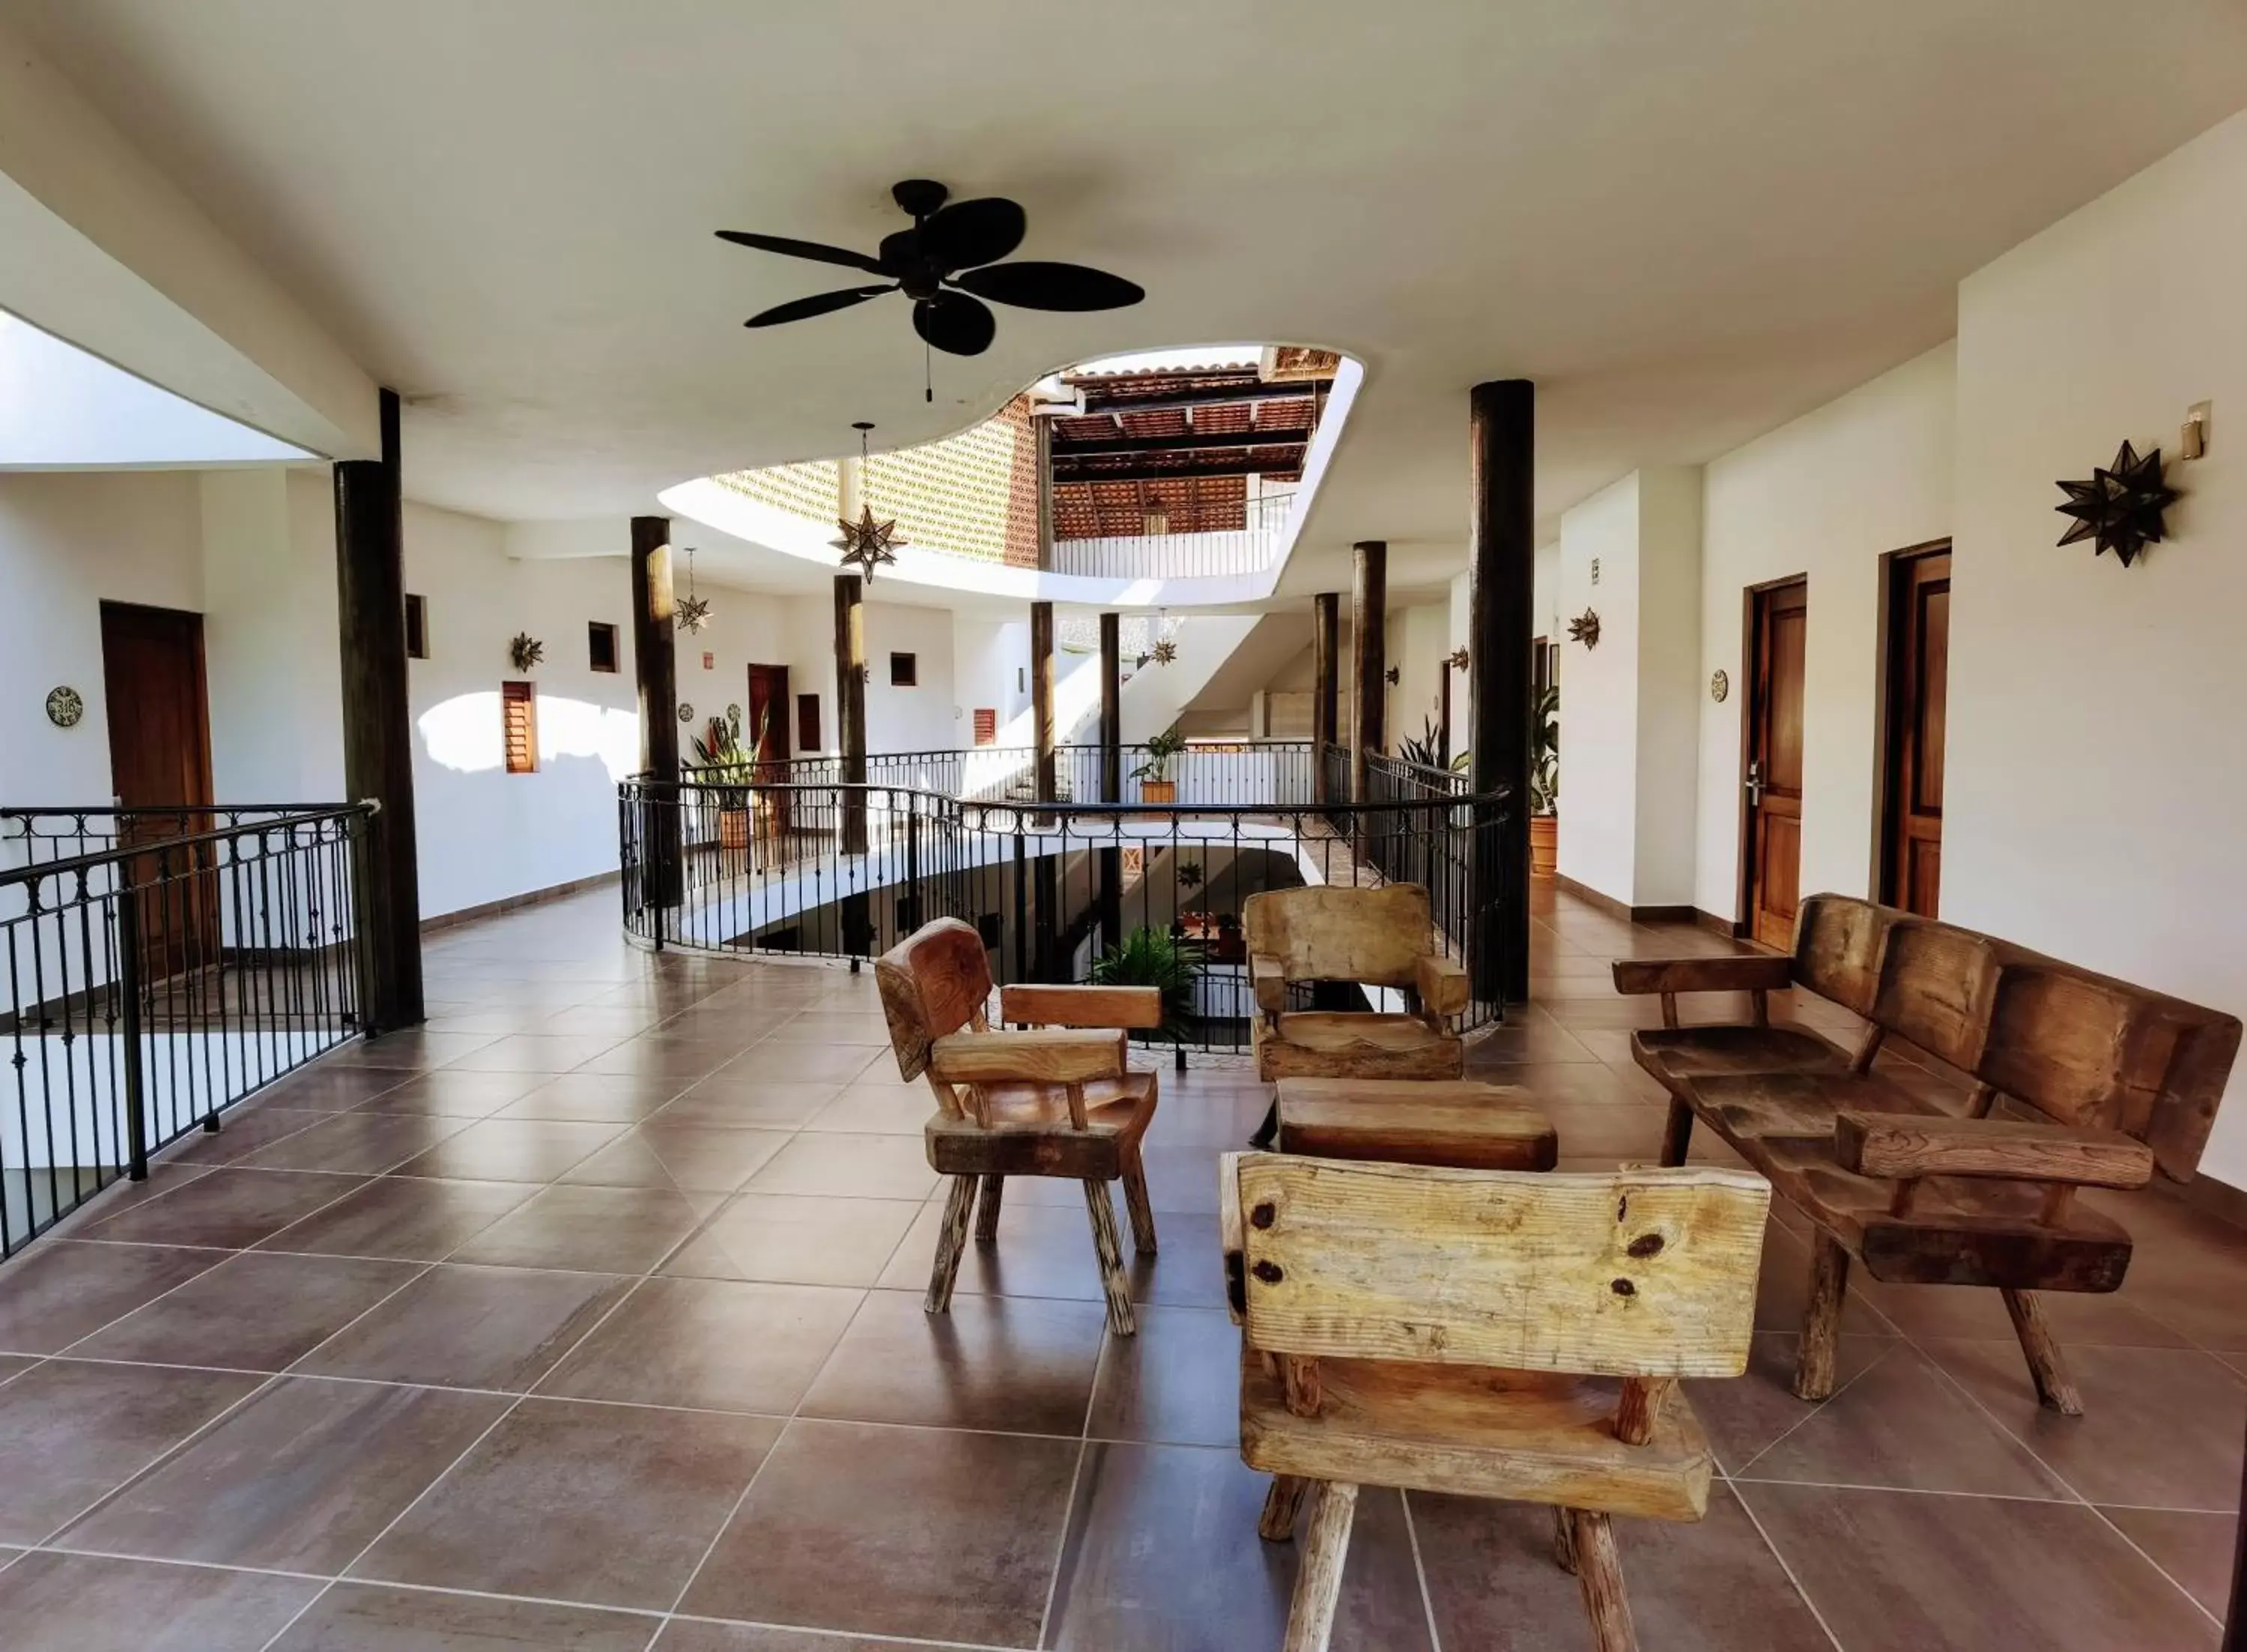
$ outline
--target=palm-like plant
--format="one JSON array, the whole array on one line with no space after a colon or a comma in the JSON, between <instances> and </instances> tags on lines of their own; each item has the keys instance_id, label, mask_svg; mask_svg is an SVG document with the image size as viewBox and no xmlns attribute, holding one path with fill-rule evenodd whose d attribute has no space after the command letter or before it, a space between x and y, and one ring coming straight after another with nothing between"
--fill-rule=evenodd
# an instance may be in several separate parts
<instances>
[{"instance_id":1,"label":"palm-like plant","mask_svg":"<svg viewBox=\"0 0 2247 1652\"><path fill-rule=\"evenodd\" d=\"M1092 961L1089 977L1093 985L1154 986L1159 990L1164 1021L1156 1033L1176 1042L1184 1042L1186 1024L1195 1017L1194 987L1206 953L1200 944L1144 925L1130 932L1119 944Z\"/></svg>"},{"instance_id":2,"label":"palm-like plant","mask_svg":"<svg viewBox=\"0 0 2247 1652\"><path fill-rule=\"evenodd\" d=\"M1144 744L1146 761L1132 770L1133 778L1164 782L1171 779L1171 764L1186 748L1187 740L1177 726L1150 737Z\"/></svg>"},{"instance_id":3,"label":"palm-like plant","mask_svg":"<svg viewBox=\"0 0 2247 1652\"><path fill-rule=\"evenodd\" d=\"M1532 813L1541 815L1556 814L1558 800L1558 761L1560 734L1558 720L1559 691L1557 684L1548 684L1540 693L1533 709L1530 788Z\"/></svg>"}]
</instances>

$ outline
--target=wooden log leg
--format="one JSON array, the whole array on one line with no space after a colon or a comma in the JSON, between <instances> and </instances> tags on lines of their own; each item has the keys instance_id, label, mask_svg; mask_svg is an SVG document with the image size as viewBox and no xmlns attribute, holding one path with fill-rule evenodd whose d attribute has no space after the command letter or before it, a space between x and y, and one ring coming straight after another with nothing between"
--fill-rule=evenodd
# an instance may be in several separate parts
<instances>
[{"instance_id":1,"label":"wooden log leg","mask_svg":"<svg viewBox=\"0 0 2247 1652\"><path fill-rule=\"evenodd\" d=\"M1312 1482L1296 1476L1274 1475L1258 1523L1259 1537L1268 1542L1284 1542L1292 1539L1300 1509Z\"/></svg>"},{"instance_id":2,"label":"wooden log leg","mask_svg":"<svg viewBox=\"0 0 2247 1652\"><path fill-rule=\"evenodd\" d=\"M1106 1182L1088 1178L1083 1184L1106 1302L1108 1328L1119 1337L1136 1335L1136 1321L1121 1256L1120 1239L1112 1202Z\"/></svg>"},{"instance_id":3,"label":"wooden log leg","mask_svg":"<svg viewBox=\"0 0 2247 1652\"><path fill-rule=\"evenodd\" d=\"M1158 1253L1156 1227L1142 1158L1136 1145L1124 1156L1120 1172L1137 1254L1151 1257Z\"/></svg>"},{"instance_id":4,"label":"wooden log leg","mask_svg":"<svg viewBox=\"0 0 2247 1652\"><path fill-rule=\"evenodd\" d=\"M1301 1547L1300 1564L1281 1652L1327 1652L1337 1604L1357 1494L1355 1484L1322 1483L1306 1538Z\"/></svg>"},{"instance_id":5,"label":"wooden log leg","mask_svg":"<svg viewBox=\"0 0 2247 1652\"><path fill-rule=\"evenodd\" d=\"M1844 1304L1849 1266L1849 1254L1837 1240L1821 1230L1815 1234L1808 1303L1801 1334L1793 1391L1799 1398L1817 1403L1830 1396L1834 1389L1838 1331Z\"/></svg>"},{"instance_id":6,"label":"wooden log leg","mask_svg":"<svg viewBox=\"0 0 2247 1652\"><path fill-rule=\"evenodd\" d=\"M1673 1096L1670 1099L1668 1116L1662 1144L1660 1164L1665 1167L1679 1167L1686 1162L1695 1118L1690 1106L1682 1099Z\"/></svg>"},{"instance_id":7,"label":"wooden log leg","mask_svg":"<svg viewBox=\"0 0 2247 1652\"><path fill-rule=\"evenodd\" d=\"M1554 1543L1554 1559L1560 1568L1574 1576L1579 1573L1580 1567L1576 1546L1572 1511L1564 1506L1555 1505L1553 1510L1555 1528Z\"/></svg>"},{"instance_id":8,"label":"wooden log leg","mask_svg":"<svg viewBox=\"0 0 2247 1652\"><path fill-rule=\"evenodd\" d=\"M2081 1416L2083 1409L2081 1396L2066 1369L2061 1353L2036 1297L2028 1291L2001 1288L2001 1294L2011 1317L2043 1406L2066 1416Z\"/></svg>"},{"instance_id":9,"label":"wooden log leg","mask_svg":"<svg viewBox=\"0 0 2247 1652\"><path fill-rule=\"evenodd\" d=\"M947 1314L973 1211L977 1178L965 1175L953 1177L925 1307L929 1314Z\"/></svg>"},{"instance_id":10,"label":"wooden log leg","mask_svg":"<svg viewBox=\"0 0 2247 1652\"><path fill-rule=\"evenodd\" d=\"M975 1226L975 1239L980 1245L995 1244L998 1236L998 1226L1001 1210L1005 1178L1001 1175L985 1174L980 1178L980 1192Z\"/></svg>"},{"instance_id":11,"label":"wooden log leg","mask_svg":"<svg viewBox=\"0 0 2247 1652\"><path fill-rule=\"evenodd\" d=\"M1577 1575L1597 1652L1637 1652L1636 1642L1609 1516L1584 1509L1569 1512L1578 1562Z\"/></svg>"}]
</instances>

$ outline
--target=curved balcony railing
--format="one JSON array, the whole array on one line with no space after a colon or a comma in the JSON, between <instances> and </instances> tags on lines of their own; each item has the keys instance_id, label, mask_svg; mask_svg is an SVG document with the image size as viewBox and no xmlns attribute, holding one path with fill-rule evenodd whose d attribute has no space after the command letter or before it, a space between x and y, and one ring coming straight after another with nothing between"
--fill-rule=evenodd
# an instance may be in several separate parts
<instances>
[{"instance_id":1,"label":"curved balcony railing","mask_svg":"<svg viewBox=\"0 0 2247 1652\"><path fill-rule=\"evenodd\" d=\"M791 954L858 961L882 952L934 917L960 917L981 932L997 981L1085 981L1135 932L1153 931L1191 977L1169 1034L1182 1048L1246 1048L1253 1012L1240 917L1247 897L1267 889L1410 881L1429 888L1437 945L1466 962L1475 990L1466 1025L1486 1025L1502 1013L1486 949L1499 932L1504 794L1395 795L1356 804L1317 802L1308 742L1273 752L1244 747L1230 776L1213 761L1200 784L1212 790L1274 795L1195 799L1182 768L1176 802L1084 801L1099 791L1097 747L1075 747L1067 773L1084 791L1044 803L1007 791L979 798L923 783L845 785L834 779L632 781L619 789L623 915L627 934L642 944L722 953ZM967 779L968 753L905 754L884 760L898 769ZM1262 770L1237 765L1268 756Z\"/></svg>"},{"instance_id":2,"label":"curved balcony railing","mask_svg":"<svg viewBox=\"0 0 2247 1652\"><path fill-rule=\"evenodd\" d=\"M1048 570L1055 573L1103 579L1161 579L1212 577L1256 573L1270 568L1284 551L1295 496L1292 492L1246 501L1241 529L1199 532L1164 532L1055 541L1050 548Z\"/></svg>"}]
</instances>

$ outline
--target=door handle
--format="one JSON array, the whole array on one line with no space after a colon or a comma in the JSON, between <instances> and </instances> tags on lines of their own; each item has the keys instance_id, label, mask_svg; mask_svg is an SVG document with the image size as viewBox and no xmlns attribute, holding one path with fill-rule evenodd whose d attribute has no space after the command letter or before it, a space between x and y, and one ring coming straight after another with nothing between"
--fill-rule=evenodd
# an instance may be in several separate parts
<instances>
[{"instance_id":1,"label":"door handle","mask_svg":"<svg viewBox=\"0 0 2247 1652\"><path fill-rule=\"evenodd\" d=\"M1748 765L1745 785L1750 809L1759 808L1766 788L1761 776L1761 765L1759 761L1752 761Z\"/></svg>"}]
</instances>

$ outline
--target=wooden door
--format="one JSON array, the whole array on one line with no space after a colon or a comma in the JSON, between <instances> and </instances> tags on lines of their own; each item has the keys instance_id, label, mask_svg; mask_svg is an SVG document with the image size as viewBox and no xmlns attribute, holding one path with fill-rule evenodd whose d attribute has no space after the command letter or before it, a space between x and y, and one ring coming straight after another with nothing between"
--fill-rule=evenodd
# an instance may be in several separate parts
<instances>
[{"instance_id":1,"label":"wooden door","mask_svg":"<svg viewBox=\"0 0 2247 1652\"><path fill-rule=\"evenodd\" d=\"M1951 556L1948 549L1890 560L1888 661L1882 900L1927 917L1936 917L1939 899L1947 684L1948 619Z\"/></svg>"},{"instance_id":2,"label":"wooden door","mask_svg":"<svg viewBox=\"0 0 2247 1652\"><path fill-rule=\"evenodd\" d=\"M791 710L788 666L751 664L748 668L749 697L747 730L755 747L755 754L761 763L786 762L791 756L789 721Z\"/></svg>"},{"instance_id":3,"label":"wooden door","mask_svg":"<svg viewBox=\"0 0 2247 1652\"><path fill-rule=\"evenodd\" d=\"M1744 776L1748 933L1758 943L1783 949L1791 947L1799 900L1803 762L1803 695L1807 597L1806 582L1799 580L1752 592L1750 684L1745 770Z\"/></svg>"},{"instance_id":4,"label":"wooden door","mask_svg":"<svg viewBox=\"0 0 2247 1652\"><path fill-rule=\"evenodd\" d=\"M120 842L137 846L211 829L212 788L201 615L106 601L100 606L106 706L114 794L121 809L150 812L126 816ZM150 980L173 975L218 957L217 907L208 876L196 874L188 854L137 856L130 875L144 891L141 903L142 967Z\"/></svg>"}]
</instances>

